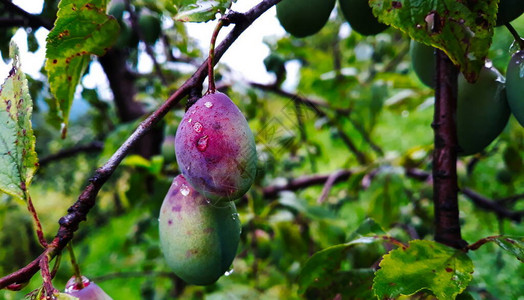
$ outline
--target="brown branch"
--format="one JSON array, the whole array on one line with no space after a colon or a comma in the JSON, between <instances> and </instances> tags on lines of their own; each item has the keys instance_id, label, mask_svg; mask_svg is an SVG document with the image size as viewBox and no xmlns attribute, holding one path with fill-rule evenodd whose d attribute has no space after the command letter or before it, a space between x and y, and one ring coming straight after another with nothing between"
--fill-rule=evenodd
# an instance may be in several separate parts
<instances>
[{"instance_id":1,"label":"brown branch","mask_svg":"<svg viewBox=\"0 0 524 300\"><path fill-rule=\"evenodd\" d=\"M517 212L519 211L512 211L504 207L500 203L487 198L484 196L472 190L464 187L461 191L465 196L472 200L474 204L478 207L489 211L493 211L498 216L504 218L508 218L519 223L524 215L524 211Z\"/></svg>"},{"instance_id":2,"label":"brown branch","mask_svg":"<svg viewBox=\"0 0 524 300\"><path fill-rule=\"evenodd\" d=\"M0 279L0 290L14 283L23 283L29 281L40 268L40 264L44 257L53 258L64 249L68 242L72 240L75 232L78 228L80 222L85 221L90 210L95 204L96 196L101 188L113 173L134 145L156 124L193 88L201 85L207 73L207 66L205 62L200 68L154 112L145 120L136 129L105 164L97 170L87 186L81 194L78 199L68 210L68 214L61 218L59 221L60 226L55 237L46 250L36 259L25 267ZM270 8L281 0L264 0L244 14L224 40L216 49L215 54L215 62L219 61L226 50L230 47L243 31L251 25L256 19Z\"/></svg>"},{"instance_id":3,"label":"brown branch","mask_svg":"<svg viewBox=\"0 0 524 300\"><path fill-rule=\"evenodd\" d=\"M434 119L432 125L434 132L433 175L433 197L435 216L435 241L460 249L468 245L462 238L459 217L458 198L457 194L458 188L456 167L457 155L457 141L456 126L454 118L456 110L457 96L457 86L458 70L444 52L437 50L436 59L436 73L435 104Z\"/></svg>"},{"instance_id":4,"label":"brown branch","mask_svg":"<svg viewBox=\"0 0 524 300\"><path fill-rule=\"evenodd\" d=\"M326 200L332 187L334 184L339 178L341 176L347 175L347 171L345 170L339 170L329 175L325 183L322 191L318 199L317 198L317 203L321 204L322 203Z\"/></svg>"},{"instance_id":5,"label":"brown branch","mask_svg":"<svg viewBox=\"0 0 524 300\"><path fill-rule=\"evenodd\" d=\"M287 184L283 185L277 185L265 187L263 190L263 194L264 198L268 199L277 197L279 192L286 191L294 191L299 190L303 188L315 185L325 184L326 182L333 174L317 174L313 175L309 175L296 178L290 180ZM333 180L333 184L339 182L346 180L351 176L354 172L350 170L340 170L335 173L338 173L335 180Z\"/></svg>"},{"instance_id":6,"label":"brown branch","mask_svg":"<svg viewBox=\"0 0 524 300\"><path fill-rule=\"evenodd\" d=\"M64 149L54 154L45 157L39 160L39 166L42 167L52 162L67 158L72 157L80 153L87 153L100 152L103 148L104 144L100 141L95 141L85 145L80 145L72 147L73 148Z\"/></svg>"},{"instance_id":7,"label":"brown branch","mask_svg":"<svg viewBox=\"0 0 524 300\"><path fill-rule=\"evenodd\" d=\"M51 31L53 25L50 21L45 20L40 17L29 13L12 3L10 0L0 0L0 3L4 5L5 10L22 17L25 21L24 23L19 25L20 26L29 27L34 28L43 27Z\"/></svg>"}]
</instances>

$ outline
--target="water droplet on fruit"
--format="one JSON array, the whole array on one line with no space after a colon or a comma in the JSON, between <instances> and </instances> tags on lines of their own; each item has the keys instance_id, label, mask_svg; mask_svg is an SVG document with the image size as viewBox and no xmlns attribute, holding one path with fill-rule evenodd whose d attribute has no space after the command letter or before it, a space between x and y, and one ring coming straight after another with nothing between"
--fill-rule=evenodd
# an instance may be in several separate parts
<instances>
[{"instance_id":1,"label":"water droplet on fruit","mask_svg":"<svg viewBox=\"0 0 524 300\"><path fill-rule=\"evenodd\" d=\"M524 78L524 62L523 64L519 64L519 76L520 78ZM517 63L518 65L518 62Z\"/></svg>"},{"instance_id":2,"label":"water droplet on fruit","mask_svg":"<svg viewBox=\"0 0 524 300\"><path fill-rule=\"evenodd\" d=\"M191 123L192 121L191 117L188 121L188 123Z\"/></svg>"},{"instance_id":3,"label":"water droplet on fruit","mask_svg":"<svg viewBox=\"0 0 524 300\"><path fill-rule=\"evenodd\" d=\"M205 135L198 140L197 145L197 149L202 152L206 150L208 145L208 138L210 138L206 135Z\"/></svg>"},{"instance_id":4,"label":"water droplet on fruit","mask_svg":"<svg viewBox=\"0 0 524 300\"><path fill-rule=\"evenodd\" d=\"M232 273L233 275L234 269L232 269L230 270L225 272L224 275L225 276L230 276Z\"/></svg>"},{"instance_id":5,"label":"water droplet on fruit","mask_svg":"<svg viewBox=\"0 0 524 300\"><path fill-rule=\"evenodd\" d=\"M232 215L232 219L234 220L238 220L237 219L239 215L238 213L233 213Z\"/></svg>"},{"instance_id":6,"label":"water droplet on fruit","mask_svg":"<svg viewBox=\"0 0 524 300\"><path fill-rule=\"evenodd\" d=\"M197 122L195 122L193 126L193 130L194 128L195 132L200 133L202 131L203 127L201 123Z\"/></svg>"},{"instance_id":7,"label":"water droplet on fruit","mask_svg":"<svg viewBox=\"0 0 524 300\"><path fill-rule=\"evenodd\" d=\"M190 190L184 183L180 189L180 191L183 196L187 196L190 192Z\"/></svg>"},{"instance_id":8,"label":"water droplet on fruit","mask_svg":"<svg viewBox=\"0 0 524 300\"><path fill-rule=\"evenodd\" d=\"M207 101L204 105L208 108L212 108L213 105L214 104L209 101Z\"/></svg>"},{"instance_id":9,"label":"water droplet on fruit","mask_svg":"<svg viewBox=\"0 0 524 300\"><path fill-rule=\"evenodd\" d=\"M513 42L510 46L509 50L512 54L513 53L517 51L520 50L520 46L518 42L514 41Z\"/></svg>"}]
</instances>

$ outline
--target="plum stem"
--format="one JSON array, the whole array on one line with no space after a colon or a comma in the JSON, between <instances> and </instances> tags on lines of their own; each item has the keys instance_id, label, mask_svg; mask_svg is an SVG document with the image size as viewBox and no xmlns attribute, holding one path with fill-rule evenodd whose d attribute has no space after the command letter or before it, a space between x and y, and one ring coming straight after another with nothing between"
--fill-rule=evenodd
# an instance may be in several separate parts
<instances>
[{"instance_id":1,"label":"plum stem","mask_svg":"<svg viewBox=\"0 0 524 300\"><path fill-rule=\"evenodd\" d=\"M72 242L69 242L67 246L68 251L70 256L70 260L74 271L75 281L75 288L79 290L83 289L85 287L83 283L82 276L80 270L80 268L76 260L74 252L72 245Z\"/></svg>"},{"instance_id":2,"label":"plum stem","mask_svg":"<svg viewBox=\"0 0 524 300\"><path fill-rule=\"evenodd\" d=\"M522 39L514 27L508 22L503 25L510 31L510 32L513 36L516 42L519 44L520 50L524 50L524 39Z\"/></svg>"},{"instance_id":3,"label":"plum stem","mask_svg":"<svg viewBox=\"0 0 524 300\"><path fill-rule=\"evenodd\" d=\"M206 94L212 94L216 92L216 89L214 77L214 70L213 65L214 67L215 46L218 35L221 29L224 25L224 21L222 17L218 22L211 37L209 54L208 61L208 78L209 82L208 87Z\"/></svg>"}]
</instances>

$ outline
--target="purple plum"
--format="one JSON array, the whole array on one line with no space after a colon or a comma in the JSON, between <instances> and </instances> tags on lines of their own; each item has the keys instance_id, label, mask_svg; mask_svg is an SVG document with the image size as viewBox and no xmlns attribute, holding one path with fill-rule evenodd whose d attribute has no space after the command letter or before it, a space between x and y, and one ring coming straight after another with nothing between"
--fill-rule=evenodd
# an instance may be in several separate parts
<instances>
[{"instance_id":1,"label":"purple plum","mask_svg":"<svg viewBox=\"0 0 524 300\"><path fill-rule=\"evenodd\" d=\"M75 297L81 300L112 300L112 298L108 295L97 285L84 276L82 276L82 283L83 287L79 286L76 282L76 276L72 276L68 281L65 288L65 293Z\"/></svg>"},{"instance_id":2,"label":"purple plum","mask_svg":"<svg viewBox=\"0 0 524 300\"><path fill-rule=\"evenodd\" d=\"M218 202L235 200L245 194L252 184L256 174L256 149L253 135L245 118L238 108L225 94L217 92L203 96L192 106L186 112L177 130L175 137L175 151L180 170L187 180L193 187L207 198Z\"/></svg>"},{"instance_id":3,"label":"purple plum","mask_svg":"<svg viewBox=\"0 0 524 300\"><path fill-rule=\"evenodd\" d=\"M225 202L214 204L192 188L183 175L179 175L174 179L162 205L159 218L159 233L161 248L168 265L174 273L188 283L198 285L208 285L213 283L228 270L236 254L240 238L240 221L234 202Z\"/></svg>"}]
</instances>

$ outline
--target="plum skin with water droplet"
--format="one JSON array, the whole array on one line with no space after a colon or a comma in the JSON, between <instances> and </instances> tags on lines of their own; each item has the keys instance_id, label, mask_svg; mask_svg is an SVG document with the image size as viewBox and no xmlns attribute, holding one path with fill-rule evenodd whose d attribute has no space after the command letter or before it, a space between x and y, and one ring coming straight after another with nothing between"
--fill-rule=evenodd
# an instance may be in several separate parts
<instances>
[{"instance_id":1,"label":"plum skin with water droplet","mask_svg":"<svg viewBox=\"0 0 524 300\"><path fill-rule=\"evenodd\" d=\"M240 223L234 202L225 202L217 204L212 203L197 191L192 188L183 175L178 175L174 179L161 207L159 219L159 232L161 248L168 265L174 273L188 283L198 285L208 285L213 283L228 270L236 254L240 238Z\"/></svg>"},{"instance_id":2,"label":"plum skin with water droplet","mask_svg":"<svg viewBox=\"0 0 524 300\"><path fill-rule=\"evenodd\" d=\"M192 106L186 112L177 130L175 137L175 151L180 170L193 187L207 198L218 201L229 201L237 199L246 193L252 184L256 174L256 150L254 138L246 119L235 104L225 94L217 92L203 96Z\"/></svg>"},{"instance_id":3,"label":"plum skin with water droplet","mask_svg":"<svg viewBox=\"0 0 524 300\"><path fill-rule=\"evenodd\" d=\"M75 287L76 283L75 280L76 276L72 276L66 284L65 293L78 298L80 300L112 300L112 298L108 295L97 285L93 282L88 279L84 276L82 276L82 281L84 285L84 289L78 289Z\"/></svg>"}]
</instances>

